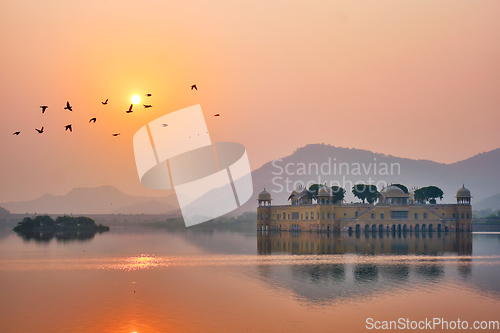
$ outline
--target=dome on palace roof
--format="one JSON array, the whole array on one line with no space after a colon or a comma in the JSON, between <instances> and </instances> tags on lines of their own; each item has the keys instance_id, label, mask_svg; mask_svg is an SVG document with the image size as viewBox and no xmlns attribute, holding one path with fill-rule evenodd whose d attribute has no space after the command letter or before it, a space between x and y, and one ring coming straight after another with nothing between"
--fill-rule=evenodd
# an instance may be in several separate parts
<instances>
[{"instance_id":1,"label":"dome on palace roof","mask_svg":"<svg viewBox=\"0 0 500 333\"><path fill-rule=\"evenodd\" d=\"M264 189L259 195L258 198L259 201L270 201L271 199L271 194Z\"/></svg>"},{"instance_id":2,"label":"dome on palace roof","mask_svg":"<svg viewBox=\"0 0 500 333\"><path fill-rule=\"evenodd\" d=\"M470 190L469 190L463 186L464 187L460 188L457 192L457 196L456 194L457 197L463 197L461 198L467 197L471 197L471 193Z\"/></svg>"},{"instance_id":3,"label":"dome on palace roof","mask_svg":"<svg viewBox=\"0 0 500 333\"><path fill-rule=\"evenodd\" d=\"M333 195L332 191L333 190L325 185L318 190L318 197L321 196L327 196L329 197Z\"/></svg>"},{"instance_id":4,"label":"dome on palace roof","mask_svg":"<svg viewBox=\"0 0 500 333\"><path fill-rule=\"evenodd\" d=\"M400 188L399 187L390 185L383 189L382 189L380 193L386 198L393 197L408 197L408 194L407 194Z\"/></svg>"},{"instance_id":5,"label":"dome on palace roof","mask_svg":"<svg viewBox=\"0 0 500 333\"><path fill-rule=\"evenodd\" d=\"M288 199L289 200L294 196L298 199L299 199L307 195L308 195L308 191L306 188L301 186L302 187L299 187L291 193Z\"/></svg>"}]
</instances>

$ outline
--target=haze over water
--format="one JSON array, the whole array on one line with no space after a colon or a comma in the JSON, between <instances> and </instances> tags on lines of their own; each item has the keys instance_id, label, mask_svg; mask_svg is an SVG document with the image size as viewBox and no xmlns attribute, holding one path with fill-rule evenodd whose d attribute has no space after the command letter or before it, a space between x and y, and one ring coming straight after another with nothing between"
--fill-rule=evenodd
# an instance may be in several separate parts
<instances>
[{"instance_id":1,"label":"haze over water","mask_svg":"<svg viewBox=\"0 0 500 333\"><path fill-rule=\"evenodd\" d=\"M0 235L1 332L280 332L333 331L365 332L365 318L380 320L440 318L447 320L499 320L500 286L497 277L500 272L500 234L466 234L444 233L399 235L371 233L333 235L274 233L265 234L224 232L171 232L140 227L114 227L110 232L73 240L59 236L24 239L11 231L4 229Z\"/></svg>"}]
</instances>

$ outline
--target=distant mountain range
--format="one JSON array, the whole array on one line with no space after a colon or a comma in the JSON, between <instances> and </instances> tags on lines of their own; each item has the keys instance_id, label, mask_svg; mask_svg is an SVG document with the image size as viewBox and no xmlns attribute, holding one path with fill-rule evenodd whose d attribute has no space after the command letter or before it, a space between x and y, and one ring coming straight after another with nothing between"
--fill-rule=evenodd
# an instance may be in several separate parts
<instances>
[{"instance_id":1,"label":"distant mountain range","mask_svg":"<svg viewBox=\"0 0 500 333\"><path fill-rule=\"evenodd\" d=\"M1 207L0 208L0 216L6 215L10 215L10 212L7 210Z\"/></svg>"},{"instance_id":2,"label":"distant mountain range","mask_svg":"<svg viewBox=\"0 0 500 333\"><path fill-rule=\"evenodd\" d=\"M75 188L65 195L58 196L50 194L45 194L37 199L21 202L8 202L0 204L3 207L7 209L12 213L25 214L23 213L56 214L110 214L114 213L131 214L139 214L143 213L154 214L161 214L174 211L178 209L177 198L173 195L165 197L154 197L130 196L111 186L103 186L94 188Z\"/></svg>"},{"instance_id":3,"label":"distant mountain range","mask_svg":"<svg viewBox=\"0 0 500 333\"><path fill-rule=\"evenodd\" d=\"M359 201L351 194L351 187L356 181L367 182L371 180L380 187L385 184L396 183L405 184L408 188L432 185L440 187L444 192L444 203L454 203L456 192L463 184L471 191L473 198L473 209L495 208L500 208L500 198L482 202L482 200L500 193L500 149L476 155L468 159L451 164L439 163L427 160L417 160L376 153L366 150L343 148L322 144L311 144L298 149L293 154L267 163L252 172L254 190L253 197L231 215L238 215L245 211L255 211L257 204L257 196L265 188L272 196L274 205L286 204L291 191L300 184L325 183L336 182L346 189L346 202ZM77 188L62 196L46 194L37 199L23 202L7 202L0 205L13 213L41 213L108 214L112 213L153 214L171 213L180 209L175 195L164 197L148 197L130 196L111 186L104 186L96 188ZM217 199L210 192L206 194L211 202ZM496 200L498 206L489 206Z\"/></svg>"},{"instance_id":4,"label":"distant mountain range","mask_svg":"<svg viewBox=\"0 0 500 333\"><path fill-rule=\"evenodd\" d=\"M493 212L494 211L500 210L500 193L495 195L494 195L482 200L477 203L473 205L474 210L481 210L490 208Z\"/></svg>"}]
</instances>

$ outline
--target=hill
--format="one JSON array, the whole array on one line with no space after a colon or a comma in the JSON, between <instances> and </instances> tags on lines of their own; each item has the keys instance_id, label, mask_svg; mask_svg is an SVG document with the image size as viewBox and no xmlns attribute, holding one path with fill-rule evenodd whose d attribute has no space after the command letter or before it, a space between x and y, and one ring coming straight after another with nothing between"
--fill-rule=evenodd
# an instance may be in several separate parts
<instances>
[{"instance_id":1,"label":"hill","mask_svg":"<svg viewBox=\"0 0 500 333\"><path fill-rule=\"evenodd\" d=\"M474 209L479 211L482 210L487 209L491 209L492 211L496 211L500 209L500 193L495 195L494 195L484 199L473 205Z\"/></svg>"},{"instance_id":2,"label":"hill","mask_svg":"<svg viewBox=\"0 0 500 333\"><path fill-rule=\"evenodd\" d=\"M140 202L117 209L112 213L119 214L172 214L178 212L179 208L167 203L159 201L155 199L145 202Z\"/></svg>"},{"instance_id":3,"label":"hill","mask_svg":"<svg viewBox=\"0 0 500 333\"><path fill-rule=\"evenodd\" d=\"M0 207L0 216L3 216L10 215L10 212L6 209L2 207Z\"/></svg>"},{"instance_id":4,"label":"hill","mask_svg":"<svg viewBox=\"0 0 500 333\"><path fill-rule=\"evenodd\" d=\"M145 213L163 213L172 211L178 208L177 200L175 195L155 198L151 197L132 196L124 193L112 186L104 186L93 188L76 188L72 190L65 195L58 196L50 194L45 194L37 199L21 202L6 202L1 205L14 213L22 214L26 213L53 214L95 214L132 213L136 214ZM153 208L152 201L156 203ZM151 208L153 212L146 211Z\"/></svg>"}]
</instances>

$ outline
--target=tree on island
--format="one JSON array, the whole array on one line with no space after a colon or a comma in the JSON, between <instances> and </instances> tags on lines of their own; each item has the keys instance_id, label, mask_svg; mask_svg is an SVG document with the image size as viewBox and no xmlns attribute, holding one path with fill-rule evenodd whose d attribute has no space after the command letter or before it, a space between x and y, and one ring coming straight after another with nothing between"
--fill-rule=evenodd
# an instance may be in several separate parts
<instances>
[{"instance_id":1,"label":"tree on island","mask_svg":"<svg viewBox=\"0 0 500 333\"><path fill-rule=\"evenodd\" d=\"M364 203L366 199L366 201L371 204L375 201L379 193L377 188L375 185L361 184L357 184L352 187L352 192L354 196L360 199Z\"/></svg>"},{"instance_id":2,"label":"tree on island","mask_svg":"<svg viewBox=\"0 0 500 333\"><path fill-rule=\"evenodd\" d=\"M34 218L26 217L13 229L17 232L31 231L34 229L55 230L76 229L93 229L101 231L108 231L110 227L104 226L101 224L97 225L93 219L86 217L82 216L78 217L66 216L61 216L57 217L55 221L48 215L39 215Z\"/></svg>"},{"instance_id":3,"label":"tree on island","mask_svg":"<svg viewBox=\"0 0 500 333\"><path fill-rule=\"evenodd\" d=\"M88 227L94 226L96 225L94 220L90 218L83 216L78 217L64 216L58 216L55 222L57 225L70 226L79 227L77 226Z\"/></svg>"},{"instance_id":4,"label":"tree on island","mask_svg":"<svg viewBox=\"0 0 500 333\"><path fill-rule=\"evenodd\" d=\"M18 224L14 229L14 231L23 230L23 229L44 228L53 228L54 226L54 221L50 216L46 215L39 215L34 218L26 217L20 222Z\"/></svg>"},{"instance_id":5,"label":"tree on island","mask_svg":"<svg viewBox=\"0 0 500 333\"><path fill-rule=\"evenodd\" d=\"M414 195L415 201L419 202L420 203L426 203L428 200L430 204L436 204L436 199L438 198L443 199L444 192L439 188L435 186L428 186L415 190Z\"/></svg>"},{"instance_id":6,"label":"tree on island","mask_svg":"<svg viewBox=\"0 0 500 333\"><path fill-rule=\"evenodd\" d=\"M395 186L399 188L406 194L410 193L409 192L408 189L405 185L399 184L391 184L391 186Z\"/></svg>"},{"instance_id":7,"label":"tree on island","mask_svg":"<svg viewBox=\"0 0 500 333\"><path fill-rule=\"evenodd\" d=\"M339 186L333 186L331 187L332 193L332 199L333 203L343 202L341 201L344 199L345 193L345 189ZM313 199L317 200L318 193L320 188L324 186L325 185L319 184L314 184L309 187L308 191L308 195L309 199Z\"/></svg>"}]
</instances>

